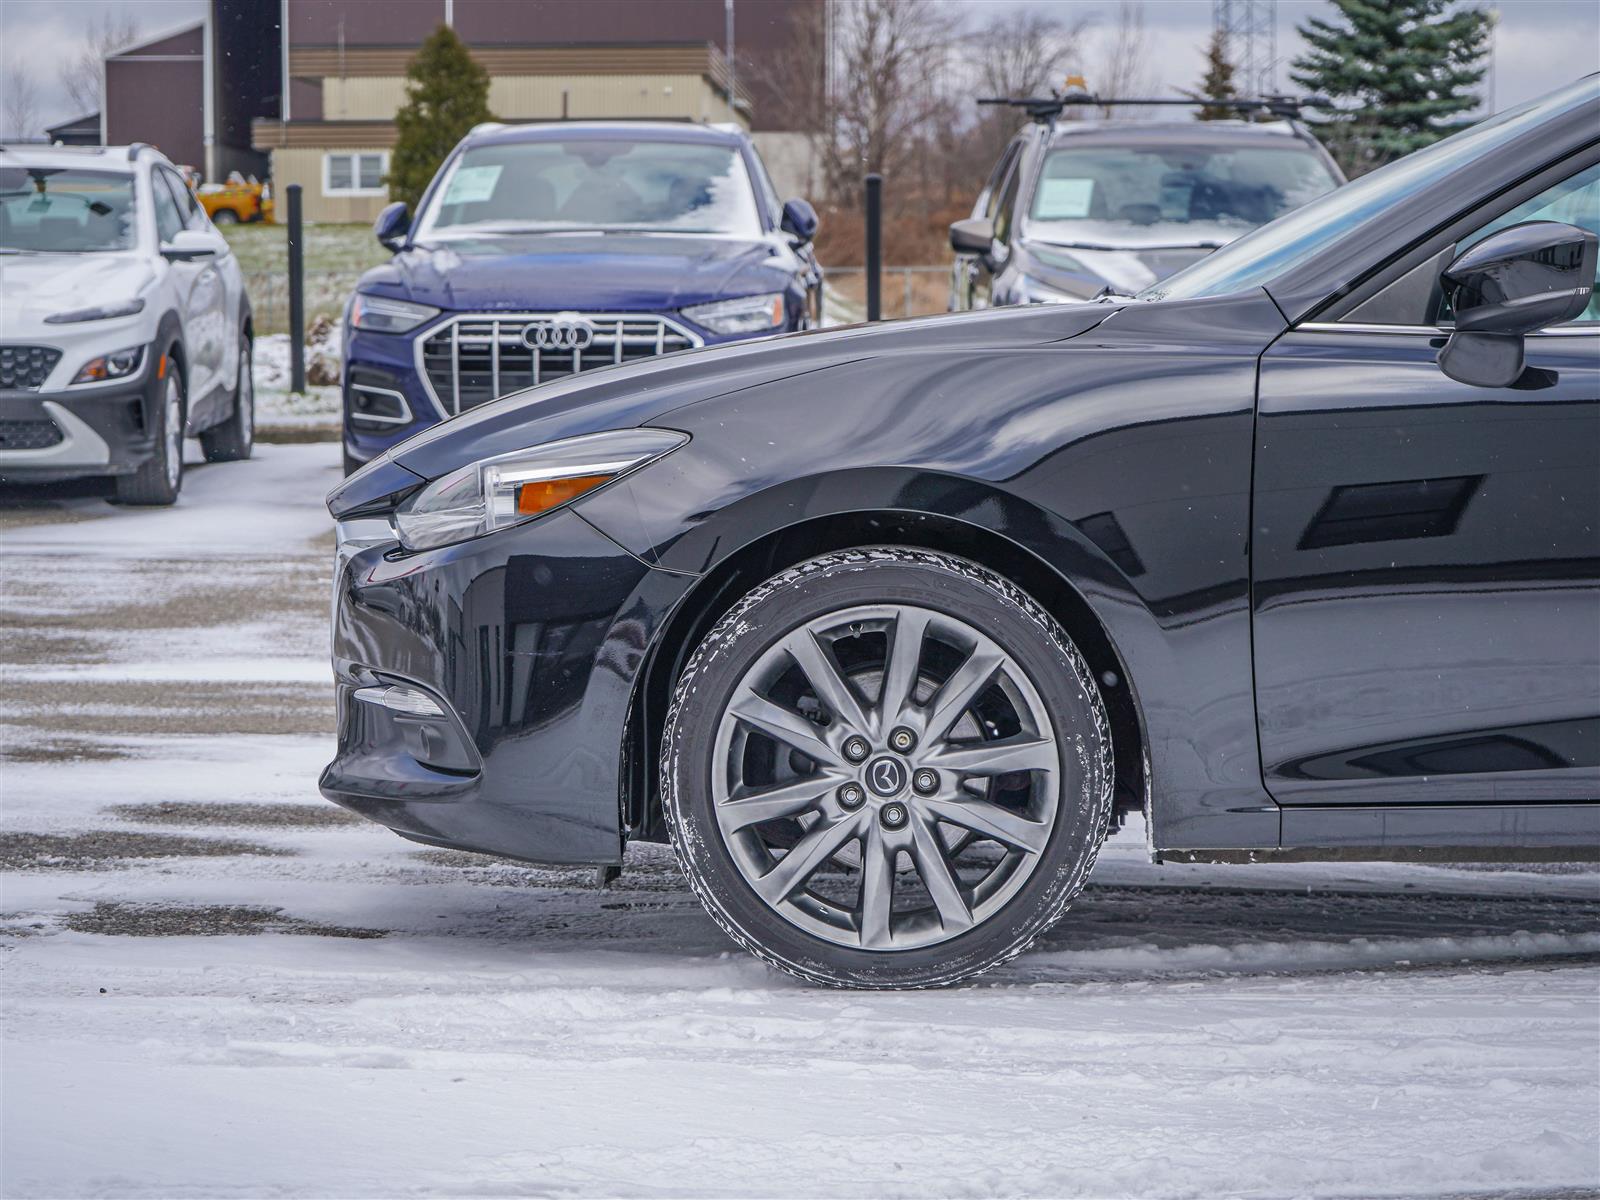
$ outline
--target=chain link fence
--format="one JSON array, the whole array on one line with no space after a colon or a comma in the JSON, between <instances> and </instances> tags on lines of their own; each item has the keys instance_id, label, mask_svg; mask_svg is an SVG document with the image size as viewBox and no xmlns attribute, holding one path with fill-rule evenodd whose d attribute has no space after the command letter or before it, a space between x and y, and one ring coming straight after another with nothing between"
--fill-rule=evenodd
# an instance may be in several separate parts
<instances>
[{"instance_id":1,"label":"chain link fence","mask_svg":"<svg viewBox=\"0 0 1600 1200\"><path fill-rule=\"evenodd\" d=\"M247 272L244 277L258 335L284 334L288 333L288 272ZM363 271L358 270L333 270L329 271L307 271L305 278L305 309L308 329L322 315L335 322L341 319L345 305Z\"/></svg>"}]
</instances>

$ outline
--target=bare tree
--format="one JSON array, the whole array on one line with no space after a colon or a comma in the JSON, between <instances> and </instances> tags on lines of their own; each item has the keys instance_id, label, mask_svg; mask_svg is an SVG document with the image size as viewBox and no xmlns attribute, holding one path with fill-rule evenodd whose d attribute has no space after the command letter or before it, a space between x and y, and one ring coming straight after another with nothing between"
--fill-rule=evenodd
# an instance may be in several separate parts
<instances>
[{"instance_id":1,"label":"bare tree","mask_svg":"<svg viewBox=\"0 0 1600 1200\"><path fill-rule=\"evenodd\" d=\"M122 11L104 12L92 19L79 46L60 67L59 81L79 116L101 111L104 58L134 43L138 34L138 23L132 12Z\"/></svg>"},{"instance_id":2,"label":"bare tree","mask_svg":"<svg viewBox=\"0 0 1600 1200\"><path fill-rule=\"evenodd\" d=\"M11 136L20 139L31 138L39 132L39 89L37 80L21 59L14 55L9 55L0 69L0 108L3 112L5 126Z\"/></svg>"},{"instance_id":3,"label":"bare tree","mask_svg":"<svg viewBox=\"0 0 1600 1200\"><path fill-rule=\"evenodd\" d=\"M1128 98L1148 89L1147 50L1144 8L1141 0L1120 0L1116 19L1105 35L1106 45L1095 55L1102 66L1099 79L1091 80L1091 89L1098 96L1109 99ZM1110 109L1102 109L1103 115L1110 116Z\"/></svg>"},{"instance_id":4,"label":"bare tree","mask_svg":"<svg viewBox=\"0 0 1600 1200\"><path fill-rule=\"evenodd\" d=\"M1065 75L1081 63L1083 38L1092 21L1087 16L1067 23L1037 10L1014 9L1000 13L981 29L976 39L976 70L982 96L1019 96L1042 95L1063 83ZM977 136L986 157L991 160L998 155L1018 123L1016 110L985 108L979 118Z\"/></svg>"}]
</instances>

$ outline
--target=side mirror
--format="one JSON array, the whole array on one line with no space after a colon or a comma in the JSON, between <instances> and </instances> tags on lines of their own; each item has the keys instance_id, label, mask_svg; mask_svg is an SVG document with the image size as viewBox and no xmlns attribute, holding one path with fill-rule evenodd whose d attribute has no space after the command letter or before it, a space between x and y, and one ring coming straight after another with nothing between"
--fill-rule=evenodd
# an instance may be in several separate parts
<instances>
[{"instance_id":1,"label":"side mirror","mask_svg":"<svg viewBox=\"0 0 1600 1200\"><path fill-rule=\"evenodd\" d=\"M408 207L404 202L393 202L383 208L374 222L374 233L377 239L384 247L392 252L398 251L410 229L411 219Z\"/></svg>"},{"instance_id":2,"label":"side mirror","mask_svg":"<svg viewBox=\"0 0 1600 1200\"><path fill-rule=\"evenodd\" d=\"M1568 224L1536 220L1505 228L1462 252L1442 273L1441 285L1455 315L1455 328L1438 356L1439 367L1450 378L1473 386L1506 387L1516 382L1525 370L1524 339L1527 334L1577 317L1588 307L1593 292L1600 239L1593 233Z\"/></svg>"},{"instance_id":3,"label":"side mirror","mask_svg":"<svg viewBox=\"0 0 1600 1200\"><path fill-rule=\"evenodd\" d=\"M784 203L780 229L796 239L799 244L806 244L813 240L819 223L815 210L805 199L795 198Z\"/></svg>"},{"instance_id":4,"label":"side mirror","mask_svg":"<svg viewBox=\"0 0 1600 1200\"><path fill-rule=\"evenodd\" d=\"M163 243L160 249L162 256L170 261L191 261L215 257L221 254L226 245L220 234L209 231L194 229L184 229L177 232L169 242Z\"/></svg>"},{"instance_id":5,"label":"side mirror","mask_svg":"<svg viewBox=\"0 0 1600 1200\"><path fill-rule=\"evenodd\" d=\"M989 256L993 247L994 233L992 220L982 217L974 217L955 222L949 226L950 245L959 254Z\"/></svg>"}]
</instances>

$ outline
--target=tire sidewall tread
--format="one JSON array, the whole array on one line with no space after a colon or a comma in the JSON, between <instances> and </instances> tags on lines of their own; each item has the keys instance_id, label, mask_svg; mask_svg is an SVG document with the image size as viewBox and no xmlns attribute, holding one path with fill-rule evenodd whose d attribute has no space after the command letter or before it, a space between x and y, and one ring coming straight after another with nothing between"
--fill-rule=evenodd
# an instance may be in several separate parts
<instances>
[{"instance_id":1,"label":"tire sidewall tread","mask_svg":"<svg viewBox=\"0 0 1600 1200\"><path fill-rule=\"evenodd\" d=\"M784 570L753 589L725 614L695 649L678 680L666 718L661 757L660 794L668 833L682 870L709 916L740 946L772 966L815 984L866 989L939 987L973 977L1017 957L1065 913L1091 871L1110 825L1113 777L1110 722L1090 668L1063 629L1031 596L1000 576L966 559L914 547L878 546L832 552ZM959 585L980 587L1048 644L1060 669L1049 681L1076 690L1081 728L1069 739L1060 726L1052 732L1079 769L1080 795L1062 794L1056 831L1041 863L1007 907L971 931L943 943L908 951L871 952L826 943L792 926L750 892L734 902L752 907L743 919L721 894L722 886L748 888L741 880L707 878L706 855L728 853L712 830L699 828L687 806L694 800L679 789L690 754L703 753L707 742L685 726L688 719L716 719L697 712L699 691L710 685L709 674L753 638L769 643L782 633L764 634L756 615L776 598L828 578L904 566ZM873 963L871 970L842 967L823 960L829 956ZM1047 689L1037 663L1020 663L1043 694ZM1009 922L1013 930L1003 945L992 945L993 930ZM1077 828L1077 854L1056 843L1069 835L1069 825ZM780 949L773 941L817 948L815 954ZM777 936L765 940L748 926L768 924ZM1031 898L1044 900L1031 911L1021 906Z\"/></svg>"}]
</instances>

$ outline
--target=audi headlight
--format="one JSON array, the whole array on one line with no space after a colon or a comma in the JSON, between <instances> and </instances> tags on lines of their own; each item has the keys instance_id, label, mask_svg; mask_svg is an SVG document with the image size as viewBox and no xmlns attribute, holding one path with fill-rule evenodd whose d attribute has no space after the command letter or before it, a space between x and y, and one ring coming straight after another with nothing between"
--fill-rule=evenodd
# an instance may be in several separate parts
<instances>
[{"instance_id":1,"label":"audi headlight","mask_svg":"<svg viewBox=\"0 0 1600 1200\"><path fill-rule=\"evenodd\" d=\"M536 518L645 465L687 442L688 436L675 431L645 428L583 435L493 457L470 464L432 482L401 505L394 518L401 545L413 551L451 544Z\"/></svg>"},{"instance_id":2,"label":"audi headlight","mask_svg":"<svg viewBox=\"0 0 1600 1200\"><path fill-rule=\"evenodd\" d=\"M785 309L783 293L771 293L687 307L682 310L685 316L706 328L722 334L733 334L767 332L781 327L784 323Z\"/></svg>"},{"instance_id":3,"label":"audi headlight","mask_svg":"<svg viewBox=\"0 0 1600 1200\"><path fill-rule=\"evenodd\" d=\"M130 376L139 370L143 359L143 346L136 346L94 358L84 365L72 380L73 384L98 382Z\"/></svg>"},{"instance_id":4,"label":"audi headlight","mask_svg":"<svg viewBox=\"0 0 1600 1200\"><path fill-rule=\"evenodd\" d=\"M436 307L365 294L357 293L352 302L350 321L354 328L376 333L399 334L415 328L438 314L440 310Z\"/></svg>"}]
</instances>

